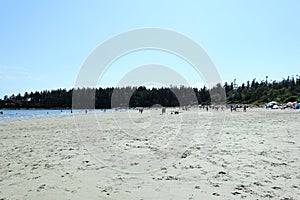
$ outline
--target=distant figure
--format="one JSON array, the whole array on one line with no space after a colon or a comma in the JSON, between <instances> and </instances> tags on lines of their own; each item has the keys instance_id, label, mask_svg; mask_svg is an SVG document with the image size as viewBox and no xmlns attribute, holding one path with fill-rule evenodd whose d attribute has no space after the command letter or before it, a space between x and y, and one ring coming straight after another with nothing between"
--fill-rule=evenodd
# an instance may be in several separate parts
<instances>
[{"instance_id":1,"label":"distant figure","mask_svg":"<svg viewBox=\"0 0 300 200\"><path fill-rule=\"evenodd\" d=\"M208 111L208 106L206 106L206 111Z\"/></svg>"},{"instance_id":2,"label":"distant figure","mask_svg":"<svg viewBox=\"0 0 300 200\"><path fill-rule=\"evenodd\" d=\"M231 103L230 107L231 113L233 110L233 105Z\"/></svg>"},{"instance_id":3,"label":"distant figure","mask_svg":"<svg viewBox=\"0 0 300 200\"><path fill-rule=\"evenodd\" d=\"M246 112L247 106L245 103L243 107L244 112Z\"/></svg>"},{"instance_id":4,"label":"distant figure","mask_svg":"<svg viewBox=\"0 0 300 200\"><path fill-rule=\"evenodd\" d=\"M72 109L70 112L73 113Z\"/></svg>"},{"instance_id":5,"label":"distant figure","mask_svg":"<svg viewBox=\"0 0 300 200\"><path fill-rule=\"evenodd\" d=\"M232 109L233 111L237 111L237 107L239 106L236 105L232 105Z\"/></svg>"},{"instance_id":6,"label":"distant figure","mask_svg":"<svg viewBox=\"0 0 300 200\"><path fill-rule=\"evenodd\" d=\"M166 113L166 108L164 106L162 109L162 115Z\"/></svg>"},{"instance_id":7,"label":"distant figure","mask_svg":"<svg viewBox=\"0 0 300 200\"><path fill-rule=\"evenodd\" d=\"M139 111L141 115L143 111L143 108L140 108Z\"/></svg>"},{"instance_id":8,"label":"distant figure","mask_svg":"<svg viewBox=\"0 0 300 200\"><path fill-rule=\"evenodd\" d=\"M87 114L87 110L85 110L85 114Z\"/></svg>"},{"instance_id":9,"label":"distant figure","mask_svg":"<svg viewBox=\"0 0 300 200\"><path fill-rule=\"evenodd\" d=\"M1 116L3 113L3 111L0 111Z\"/></svg>"}]
</instances>

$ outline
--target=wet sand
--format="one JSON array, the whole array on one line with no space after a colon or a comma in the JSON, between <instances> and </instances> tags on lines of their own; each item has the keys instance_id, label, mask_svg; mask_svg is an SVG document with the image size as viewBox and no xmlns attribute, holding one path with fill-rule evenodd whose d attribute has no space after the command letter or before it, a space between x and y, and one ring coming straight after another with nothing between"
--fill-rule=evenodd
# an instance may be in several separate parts
<instances>
[{"instance_id":1,"label":"wet sand","mask_svg":"<svg viewBox=\"0 0 300 200\"><path fill-rule=\"evenodd\" d=\"M215 111L196 110L184 111L178 115L161 115L159 110L145 110L141 115L138 111L79 115L75 117L70 116L54 118L0 123L0 199L136 199L176 199L180 200L185 199L300 199L300 111L282 110L249 109L245 112ZM226 117L222 126L214 128L216 117L225 113ZM171 109L166 109L169 114Z\"/></svg>"}]
</instances>

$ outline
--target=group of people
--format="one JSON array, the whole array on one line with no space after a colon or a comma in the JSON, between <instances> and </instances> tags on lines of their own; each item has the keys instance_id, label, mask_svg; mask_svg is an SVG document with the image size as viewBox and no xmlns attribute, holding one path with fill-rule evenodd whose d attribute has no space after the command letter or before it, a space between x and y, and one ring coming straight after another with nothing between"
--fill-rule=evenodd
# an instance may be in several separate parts
<instances>
[{"instance_id":1,"label":"group of people","mask_svg":"<svg viewBox=\"0 0 300 200\"><path fill-rule=\"evenodd\" d=\"M217 111L219 110L223 111L227 108L229 108L228 106L220 105L222 106L218 105L203 105L198 108L202 109L206 109L204 110L209 111L209 109ZM248 105L246 104L242 104L240 105L236 104L232 104L230 105L230 109L231 113L233 111L237 111L238 108L243 108L243 111L246 112L248 107Z\"/></svg>"},{"instance_id":2,"label":"group of people","mask_svg":"<svg viewBox=\"0 0 300 200\"><path fill-rule=\"evenodd\" d=\"M233 111L237 111L237 108L243 108L243 111L246 112L247 110L248 105L247 104L239 105L235 105L231 104L230 107L231 113Z\"/></svg>"},{"instance_id":3,"label":"group of people","mask_svg":"<svg viewBox=\"0 0 300 200\"><path fill-rule=\"evenodd\" d=\"M202 106L199 107L199 108L207 110L205 111L209 111L209 109L210 109L218 111L219 109L223 111L224 109L225 111L225 106L220 106L210 105L212 106L205 105L207 106L204 105Z\"/></svg>"},{"instance_id":4,"label":"group of people","mask_svg":"<svg viewBox=\"0 0 300 200\"><path fill-rule=\"evenodd\" d=\"M226 106L222 105L223 106L217 105L203 105L198 107L201 109L206 109L204 110L209 111L209 109L217 111L219 110L224 111L225 109L230 107L230 111L233 112L233 111L237 111L238 108L242 108L244 112L246 112L248 107L248 105L246 104L231 104L230 106ZM162 107L161 114L161 115L166 114L166 107ZM171 114L179 114L179 111L172 111ZM139 108L139 113L142 114L143 112L143 108ZM189 110L188 107L182 107L182 110Z\"/></svg>"},{"instance_id":5,"label":"group of people","mask_svg":"<svg viewBox=\"0 0 300 200\"><path fill-rule=\"evenodd\" d=\"M166 114L166 107L162 107L162 113L161 111L162 116L164 114ZM139 113L142 114L144 109L145 108L138 108Z\"/></svg>"}]
</instances>

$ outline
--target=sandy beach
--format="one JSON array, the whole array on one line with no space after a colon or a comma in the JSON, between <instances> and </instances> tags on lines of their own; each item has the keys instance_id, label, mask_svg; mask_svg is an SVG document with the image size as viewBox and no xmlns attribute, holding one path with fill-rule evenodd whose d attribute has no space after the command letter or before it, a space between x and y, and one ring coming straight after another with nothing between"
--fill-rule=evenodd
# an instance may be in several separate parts
<instances>
[{"instance_id":1,"label":"sandy beach","mask_svg":"<svg viewBox=\"0 0 300 200\"><path fill-rule=\"evenodd\" d=\"M144 110L143 115L136 111L93 114L86 114L53 118L18 121L0 123L0 200L31 199L94 199L135 200L160 199L164 200L203 199L300 199L300 131L300 112L292 110L281 110L249 109L245 112L215 111L195 110L184 111L178 115L170 115L170 109L166 109L169 114L161 115L159 110ZM216 129L214 120L224 115L226 120L218 124Z\"/></svg>"}]
</instances>

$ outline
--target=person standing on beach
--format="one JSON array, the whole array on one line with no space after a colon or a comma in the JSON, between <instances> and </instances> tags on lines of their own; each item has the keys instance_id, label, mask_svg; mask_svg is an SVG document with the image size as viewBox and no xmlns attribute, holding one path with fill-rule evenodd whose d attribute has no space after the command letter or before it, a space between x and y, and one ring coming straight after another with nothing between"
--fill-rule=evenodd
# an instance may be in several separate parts
<instances>
[{"instance_id":1,"label":"person standing on beach","mask_svg":"<svg viewBox=\"0 0 300 200\"><path fill-rule=\"evenodd\" d=\"M140 115L141 114L143 113L143 108L139 108Z\"/></svg>"},{"instance_id":2,"label":"person standing on beach","mask_svg":"<svg viewBox=\"0 0 300 200\"><path fill-rule=\"evenodd\" d=\"M166 113L166 108L164 106L162 109L162 115Z\"/></svg>"},{"instance_id":3,"label":"person standing on beach","mask_svg":"<svg viewBox=\"0 0 300 200\"><path fill-rule=\"evenodd\" d=\"M243 108L244 112L246 112L247 106L247 104L244 104Z\"/></svg>"}]
</instances>

